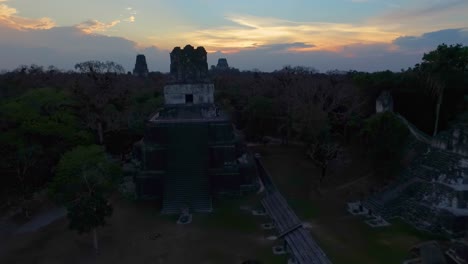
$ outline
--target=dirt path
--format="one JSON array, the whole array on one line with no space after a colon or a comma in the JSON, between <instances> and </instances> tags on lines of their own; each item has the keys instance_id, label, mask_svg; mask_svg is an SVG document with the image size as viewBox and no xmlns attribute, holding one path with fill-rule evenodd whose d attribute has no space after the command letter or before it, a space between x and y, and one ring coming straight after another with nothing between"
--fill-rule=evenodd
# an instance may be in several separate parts
<instances>
[{"instance_id":1,"label":"dirt path","mask_svg":"<svg viewBox=\"0 0 468 264\"><path fill-rule=\"evenodd\" d=\"M30 232L34 232L48 225L53 222L66 216L66 212L67 213L65 208L51 208L46 211L39 214L33 217L30 221L25 224L18 227L14 233L15 234L21 234Z\"/></svg>"}]
</instances>

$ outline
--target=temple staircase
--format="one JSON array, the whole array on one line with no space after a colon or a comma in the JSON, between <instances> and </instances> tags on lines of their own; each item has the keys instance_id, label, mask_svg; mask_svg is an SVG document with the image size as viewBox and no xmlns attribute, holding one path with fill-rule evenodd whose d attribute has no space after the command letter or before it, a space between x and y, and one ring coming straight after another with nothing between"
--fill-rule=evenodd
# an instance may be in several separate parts
<instances>
[{"instance_id":1,"label":"temple staircase","mask_svg":"<svg viewBox=\"0 0 468 264\"><path fill-rule=\"evenodd\" d=\"M180 213L182 209L187 208L191 211L196 212L212 212L212 202L210 194L210 190L208 174L208 128L205 124L193 123L191 124L175 124L169 128L168 166L165 180L162 213L167 214Z\"/></svg>"}]
</instances>

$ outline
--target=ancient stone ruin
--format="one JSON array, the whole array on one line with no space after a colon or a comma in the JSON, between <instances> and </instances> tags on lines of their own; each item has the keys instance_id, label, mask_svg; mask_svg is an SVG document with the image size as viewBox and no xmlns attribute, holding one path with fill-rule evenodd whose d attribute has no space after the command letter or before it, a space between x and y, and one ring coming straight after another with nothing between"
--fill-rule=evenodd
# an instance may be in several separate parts
<instances>
[{"instance_id":1,"label":"ancient stone ruin","mask_svg":"<svg viewBox=\"0 0 468 264\"><path fill-rule=\"evenodd\" d=\"M214 103L214 85L209 81L208 74L207 53L203 47L199 47L195 49L192 46L188 45L183 49L179 47L174 48L170 55L171 61L170 73L172 78L168 85L164 86L165 105L197 104L210 104Z\"/></svg>"},{"instance_id":2,"label":"ancient stone ruin","mask_svg":"<svg viewBox=\"0 0 468 264\"><path fill-rule=\"evenodd\" d=\"M226 58L222 58L218 59L218 64L217 62L216 70L225 71L225 70L229 70L229 66Z\"/></svg>"},{"instance_id":3,"label":"ancient stone ruin","mask_svg":"<svg viewBox=\"0 0 468 264\"><path fill-rule=\"evenodd\" d=\"M235 132L228 115L221 110L214 102L214 85L210 83L207 74L207 61L205 48L201 47L196 49L188 45L183 49L175 48L171 54L171 73L174 80L164 87L165 105L151 116L146 124L144 138L134 145L134 158L131 165L127 171L133 177L137 199L157 201L161 207L161 212L168 214L178 214L184 212L179 219L181 223L189 223L191 215L187 212L209 212L213 211L212 198L222 196L238 196L244 193L256 191L258 188L255 165L252 156L245 152L245 147Z\"/></svg>"},{"instance_id":4,"label":"ancient stone ruin","mask_svg":"<svg viewBox=\"0 0 468 264\"><path fill-rule=\"evenodd\" d=\"M137 54L136 60L135 67L133 71L133 75L140 77L147 77L149 72L148 69L146 59L144 55L140 54L138 56Z\"/></svg>"},{"instance_id":5,"label":"ancient stone ruin","mask_svg":"<svg viewBox=\"0 0 468 264\"><path fill-rule=\"evenodd\" d=\"M177 83L205 83L209 81L208 76L208 71L207 54L206 50L202 47L198 47L195 49L192 45L187 45L182 49L176 46L170 54L171 61L170 70L171 75L172 79L171 81Z\"/></svg>"},{"instance_id":6,"label":"ancient stone ruin","mask_svg":"<svg viewBox=\"0 0 468 264\"><path fill-rule=\"evenodd\" d=\"M393 110L393 100L391 95L389 91L382 91L382 92L379 96L376 101L376 113L387 112L387 111L392 112Z\"/></svg>"},{"instance_id":7,"label":"ancient stone ruin","mask_svg":"<svg viewBox=\"0 0 468 264\"><path fill-rule=\"evenodd\" d=\"M468 137L468 126L461 124L456 124L451 128L440 133L436 137L431 137L418 130L415 126L403 117L394 113L407 126L411 133L410 139L406 151L415 155L409 164L402 171L396 181L388 185L382 190L371 195L364 202L358 202L359 210L354 207L355 214L369 212L390 221L394 219L399 218L419 229L435 233L440 233L456 237L466 234L468 227ZM393 102L389 92L383 91L376 101L376 113L393 111Z\"/></svg>"}]
</instances>

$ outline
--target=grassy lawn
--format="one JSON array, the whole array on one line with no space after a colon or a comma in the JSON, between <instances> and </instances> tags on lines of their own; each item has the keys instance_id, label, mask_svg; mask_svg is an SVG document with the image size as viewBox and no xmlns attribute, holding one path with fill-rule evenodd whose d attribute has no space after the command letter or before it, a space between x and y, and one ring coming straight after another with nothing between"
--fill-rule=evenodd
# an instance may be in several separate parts
<instances>
[{"instance_id":1,"label":"grassy lawn","mask_svg":"<svg viewBox=\"0 0 468 264\"><path fill-rule=\"evenodd\" d=\"M261 196L253 195L248 197L242 197L239 199L222 199L214 201L214 212L211 214L197 215L197 223L201 227L210 229L213 228L231 230L247 234L256 234L261 235L263 231L259 228L261 224L269 220L265 217L255 217L248 211L244 211L240 210L240 206L256 207L260 205Z\"/></svg>"},{"instance_id":2,"label":"grassy lawn","mask_svg":"<svg viewBox=\"0 0 468 264\"><path fill-rule=\"evenodd\" d=\"M248 259L255 259L267 264L286 263L286 256L274 256L271 249L277 242L266 240L267 233L261 229L260 224L269 221L264 217L253 216L249 212L240 210L239 206L258 206L260 196L253 195L239 200L216 200L214 206L214 214L195 214L192 223L188 225L176 225L176 216L160 215L154 203L130 202L117 196L113 201L114 213L105 227L99 229L100 253L96 255L92 247L92 237L88 234L80 235L67 229L67 219L59 220L36 232L1 239L4 243L0 244L0 263L104 263L199 263L208 264L229 263L238 264ZM150 239L151 235L159 232L162 236L154 240Z\"/></svg>"},{"instance_id":3,"label":"grassy lawn","mask_svg":"<svg viewBox=\"0 0 468 264\"><path fill-rule=\"evenodd\" d=\"M346 202L358 198L354 196L362 186L352 185L348 188L338 188L336 187L359 178L368 173L360 164L351 164L346 168L332 172L320 189L320 194L317 190L319 171L305 156L303 149L296 147L272 146L262 146L253 150L263 153L263 161L275 184L280 190L301 219L310 223L312 227L312 234L333 262L338 264L387 263L402 263L411 247L420 242L437 238L418 231L400 221L394 221L391 226L383 228L372 228L366 225L362 218L351 216L345 212Z\"/></svg>"},{"instance_id":4,"label":"grassy lawn","mask_svg":"<svg viewBox=\"0 0 468 264\"><path fill-rule=\"evenodd\" d=\"M238 199L228 199L214 200L214 212L210 214L195 214L192 223L188 225L176 225L177 216L160 215L159 210L154 203L144 202L131 202L117 196L113 201L114 212L107 226L99 229L100 251L97 256L92 249L92 238L89 234L79 235L67 229L67 219L59 220L36 232L1 239L0 250L0 263L143 263L164 263L239 264L246 259L255 259L267 264L286 263L287 256L274 256L271 247L282 242L264 239L275 232L262 230L260 224L270 221L265 217L253 216L249 211L241 210L240 206L258 207L262 196L252 195ZM295 147L267 146L262 148L264 164L269 171L276 185L302 220L311 224L311 233L334 263L358 264L367 263L401 263L412 246L422 241L434 238L413 229L404 223L397 221L390 227L373 229L365 224L361 218L352 216L345 212L345 202L355 199L354 194L359 192L360 186L345 184L353 181L366 173L361 168L360 164L353 164L354 167L332 172L318 192L317 187L319 172L310 161L305 158L302 149ZM162 236L154 240L150 239L151 235L159 232Z\"/></svg>"}]
</instances>

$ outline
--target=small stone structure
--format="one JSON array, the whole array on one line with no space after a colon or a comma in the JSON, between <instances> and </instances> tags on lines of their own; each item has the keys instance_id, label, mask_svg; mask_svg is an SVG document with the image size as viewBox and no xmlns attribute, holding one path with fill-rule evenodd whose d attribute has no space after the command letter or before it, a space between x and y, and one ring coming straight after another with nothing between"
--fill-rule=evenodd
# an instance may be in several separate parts
<instances>
[{"instance_id":1,"label":"small stone structure","mask_svg":"<svg viewBox=\"0 0 468 264\"><path fill-rule=\"evenodd\" d=\"M181 214L178 219L177 224L183 224L181 225L190 224L192 221L192 214L189 213L189 209L188 208L184 208L181 210Z\"/></svg>"},{"instance_id":2,"label":"small stone structure","mask_svg":"<svg viewBox=\"0 0 468 264\"><path fill-rule=\"evenodd\" d=\"M385 227L390 225L390 223L385 220L381 217L379 216L375 216L365 221L365 223L371 227L375 228L378 227Z\"/></svg>"},{"instance_id":3,"label":"small stone structure","mask_svg":"<svg viewBox=\"0 0 468 264\"><path fill-rule=\"evenodd\" d=\"M264 216L268 214L263 210L259 209L255 209L255 210L250 211L252 212L252 215L257 216Z\"/></svg>"},{"instance_id":4,"label":"small stone structure","mask_svg":"<svg viewBox=\"0 0 468 264\"><path fill-rule=\"evenodd\" d=\"M271 230L275 228L275 227L274 223L263 223L265 224L261 224L262 229L267 230Z\"/></svg>"},{"instance_id":5,"label":"small stone structure","mask_svg":"<svg viewBox=\"0 0 468 264\"><path fill-rule=\"evenodd\" d=\"M145 56L146 55L140 54L138 56L137 54L136 60L135 67L133 71L133 75L140 77L147 77L149 73Z\"/></svg>"},{"instance_id":6,"label":"small stone structure","mask_svg":"<svg viewBox=\"0 0 468 264\"><path fill-rule=\"evenodd\" d=\"M272 249L274 255L282 255L287 254L287 252L284 246L280 245L276 246L273 246Z\"/></svg>"},{"instance_id":7,"label":"small stone structure","mask_svg":"<svg viewBox=\"0 0 468 264\"><path fill-rule=\"evenodd\" d=\"M387 111L392 112L393 112L393 100L391 95L389 91L382 91L382 92L379 96L376 101L376 113L387 112Z\"/></svg>"},{"instance_id":8,"label":"small stone structure","mask_svg":"<svg viewBox=\"0 0 468 264\"><path fill-rule=\"evenodd\" d=\"M363 206L361 202L359 201L355 202L351 202L347 204L347 211L353 215L367 215L369 212L369 210Z\"/></svg>"}]
</instances>

